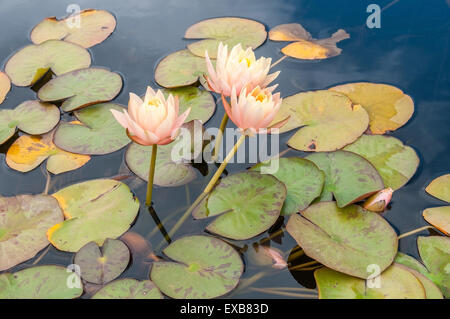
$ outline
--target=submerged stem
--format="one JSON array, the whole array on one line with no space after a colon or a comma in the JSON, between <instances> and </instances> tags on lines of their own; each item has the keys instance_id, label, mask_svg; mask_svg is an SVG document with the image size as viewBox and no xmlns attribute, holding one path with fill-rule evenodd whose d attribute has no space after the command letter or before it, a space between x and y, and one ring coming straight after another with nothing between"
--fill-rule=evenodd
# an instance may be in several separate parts
<instances>
[{"instance_id":1,"label":"submerged stem","mask_svg":"<svg viewBox=\"0 0 450 319\"><path fill-rule=\"evenodd\" d=\"M432 229L435 227L431 226L424 226L411 231L405 233L398 236L398 239L401 239L417 233L423 231L427 229Z\"/></svg>"},{"instance_id":2,"label":"submerged stem","mask_svg":"<svg viewBox=\"0 0 450 319\"><path fill-rule=\"evenodd\" d=\"M271 65L271 69L272 68L281 62L288 57L286 56L288 55L284 55L275 62Z\"/></svg>"},{"instance_id":3,"label":"submerged stem","mask_svg":"<svg viewBox=\"0 0 450 319\"><path fill-rule=\"evenodd\" d=\"M151 206L152 200L153 181L154 179L155 165L157 153L157 145L155 144L153 145L152 146L152 152L151 156L149 174L147 187L146 204L147 206Z\"/></svg>"},{"instance_id":4,"label":"submerged stem","mask_svg":"<svg viewBox=\"0 0 450 319\"><path fill-rule=\"evenodd\" d=\"M314 260L314 261L307 262L302 264L290 267L289 266L289 270L296 270L300 269L313 265L318 264L318 262Z\"/></svg>"},{"instance_id":5,"label":"submerged stem","mask_svg":"<svg viewBox=\"0 0 450 319\"><path fill-rule=\"evenodd\" d=\"M263 293L278 295L282 296L295 297L304 298L308 298L317 297L317 293L316 291L312 291L311 294L303 294L291 292L282 291L269 289L267 288L262 288L250 287L249 289L253 291L255 291Z\"/></svg>"}]
</instances>

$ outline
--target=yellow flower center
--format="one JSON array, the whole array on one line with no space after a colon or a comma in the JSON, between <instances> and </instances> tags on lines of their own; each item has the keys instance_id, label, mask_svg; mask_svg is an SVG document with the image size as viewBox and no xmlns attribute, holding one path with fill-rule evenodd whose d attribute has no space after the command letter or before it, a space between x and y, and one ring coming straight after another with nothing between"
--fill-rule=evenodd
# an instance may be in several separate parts
<instances>
[{"instance_id":1,"label":"yellow flower center","mask_svg":"<svg viewBox=\"0 0 450 319\"><path fill-rule=\"evenodd\" d=\"M263 90L253 90L251 94L254 97L256 101L263 102L267 99L267 96Z\"/></svg>"},{"instance_id":2,"label":"yellow flower center","mask_svg":"<svg viewBox=\"0 0 450 319\"><path fill-rule=\"evenodd\" d=\"M155 97L156 98L149 99L147 103L147 106L152 107L150 106L158 107L162 105L162 103L160 99Z\"/></svg>"}]
</instances>

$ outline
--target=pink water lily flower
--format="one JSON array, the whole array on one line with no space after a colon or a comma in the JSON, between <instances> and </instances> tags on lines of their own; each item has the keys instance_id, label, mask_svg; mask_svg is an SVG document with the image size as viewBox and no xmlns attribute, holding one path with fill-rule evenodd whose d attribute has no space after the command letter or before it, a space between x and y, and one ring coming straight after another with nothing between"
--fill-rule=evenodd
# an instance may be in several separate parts
<instances>
[{"instance_id":1,"label":"pink water lily flower","mask_svg":"<svg viewBox=\"0 0 450 319\"><path fill-rule=\"evenodd\" d=\"M260 57L257 61L253 51L250 47L245 50L242 49L241 44L238 44L232 48L229 55L227 45L219 44L215 69L206 50L205 56L208 73L205 77L210 88L213 91L229 97L233 86L236 88L238 95L245 86L251 92L257 85L261 88L265 88L277 77L280 71L268 74L271 64L271 58Z\"/></svg>"},{"instance_id":2,"label":"pink water lily flower","mask_svg":"<svg viewBox=\"0 0 450 319\"><path fill-rule=\"evenodd\" d=\"M382 190L378 192L371 196L364 202L363 207L368 210L374 212L382 212L384 211L391 200L393 192L392 188L388 187L388 188Z\"/></svg>"},{"instance_id":3,"label":"pink water lily flower","mask_svg":"<svg viewBox=\"0 0 450 319\"><path fill-rule=\"evenodd\" d=\"M111 110L114 117L127 131L128 136L134 141L139 144L147 146L154 145L164 145L169 143L177 137L179 129L189 114L190 108L184 112L181 116L178 116L179 110L179 104L178 97L174 97L170 94L166 100L160 89L156 92L150 87L148 87L145 96L144 101L134 93L130 93L130 97L128 105L128 111L120 112L116 110Z\"/></svg>"},{"instance_id":4,"label":"pink water lily flower","mask_svg":"<svg viewBox=\"0 0 450 319\"><path fill-rule=\"evenodd\" d=\"M247 92L247 88L243 88L238 98L234 86L231 93L231 106L222 95L222 99L225 110L229 117L238 128L243 132L250 135L257 133L262 129L266 129L270 132L271 129L280 127L286 123L287 119L268 127L274 118L281 105L282 99L279 93L272 94L273 88L268 88L262 89L258 86L248 93Z\"/></svg>"}]
</instances>

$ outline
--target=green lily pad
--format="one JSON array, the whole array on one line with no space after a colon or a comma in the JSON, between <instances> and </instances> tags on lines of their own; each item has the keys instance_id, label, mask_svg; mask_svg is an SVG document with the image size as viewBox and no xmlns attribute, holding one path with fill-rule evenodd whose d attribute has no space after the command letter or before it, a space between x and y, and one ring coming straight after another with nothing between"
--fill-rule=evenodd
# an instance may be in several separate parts
<instances>
[{"instance_id":1,"label":"green lily pad","mask_svg":"<svg viewBox=\"0 0 450 319\"><path fill-rule=\"evenodd\" d=\"M99 290L91 299L163 299L163 296L158 289L150 280L138 281L134 279L127 278L114 281Z\"/></svg>"},{"instance_id":2,"label":"green lily pad","mask_svg":"<svg viewBox=\"0 0 450 319\"><path fill-rule=\"evenodd\" d=\"M360 105L353 105L350 99L343 94L326 90L317 90L319 91L302 92L283 99L280 109L272 123L277 123L285 119L290 116L288 122L280 128L280 133L286 132L299 127L301 128L289 139L288 144L292 148L303 151L312 151L316 152L329 151L340 149L353 142L366 131L369 121L369 117L366 111Z\"/></svg>"},{"instance_id":3,"label":"green lily pad","mask_svg":"<svg viewBox=\"0 0 450 319\"><path fill-rule=\"evenodd\" d=\"M286 199L281 210L281 215L289 215L305 209L309 206L314 199L320 196L324 183L325 178L323 172L319 170L317 166L312 162L304 159L292 157L293 158L280 158L278 164L278 169L272 175L285 184L287 191ZM251 169L260 172L272 166L275 166L276 159L270 161L257 164Z\"/></svg>"},{"instance_id":4,"label":"green lily pad","mask_svg":"<svg viewBox=\"0 0 450 319\"><path fill-rule=\"evenodd\" d=\"M105 284L117 278L126 268L130 260L130 252L127 246L122 241L107 238L101 248L94 242L89 242L77 252L74 258L74 263L80 267L81 271L81 277L88 282L99 284Z\"/></svg>"},{"instance_id":5,"label":"green lily pad","mask_svg":"<svg viewBox=\"0 0 450 319\"><path fill-rule=\"evenodd\" d=\"M244 49L250 47L254 49L260 46L265 42L267 35L264 25L258 22L253 20L234 17L222 17L218 18L207 19L199 22L189 27L186 31L185 38L190 39L204 39L190 44L187 47L191 53L201 57L205 57L205 50L208 50L208 55L212 58L216 58L219 43L221 42L225 45L228 45L229 51L234 46L240 43Z\"/></svg>"},{"instance_id":6,"label":"green lily pad","mask_svg":"<svg viewBox=\"0 0 450 319\"><path fill-rule=\"evenodd\" d=\"M88 243L92 241L96 242L100 247L107 238L116 238L123 234L130 226L136 217L139 210L139 201L133 195L127 185L118 181L109 179L96 179L72 185L61 190L52 195L58 200L60 206L63 210L66 219L64 222L57 224L48 230L47 235L50 242L57 248L64 251L75 252Z\"/></svg>"},{"instance_id":7,"label":"green lily pad","mask_svg":"<svg viewBox=\"0 0 450 319\"><path fill-rule=\"evenodd\" d=\"M66 151L78 154L91 155L101 155L111 153L120 149L130 143L129 139L124 128L115 120L110 110L113 109L120 111L124 109L121 105L110 103L104 103L91 106L82 110L76 111L74 114L81 123L69 123L65 122L60 124L55 133L54 138L54 142L56 146Z\"/></svg>"},{"instance_id":8,"label":"green lily pad","mask_svg":"<svg viewBox=\"0 0 450 319\"><path fill-rule=\"evenodd\" d=\"M1 72L0 73L0 104L3 103L4 100L8 92L10 91L11 87L11 83L9 78L5 73Z\"/></svg>"},{"instance_id":9,"label":"green lily pad","mask_svg":"<svg viewBox=\"0 0 450 319\"><path fill-rule=\"evenodd\" d=\"M164 89L163 92L166 96L166 97L170 94L174 95L179 97L179 115L186 111L190 106L191 110L185 121L186 123L190 121L195 119L199 120L203 123L205 123L213 116L216 107L216 103L212 94L205 90L202 90L194 86L188 86L190 87L185 87L173 89Z\"/></svg>"},{"instance_id":10,"label":"green lily pad","mask_svg":"<svg viewBox=\"0 0 450 319\"><path fill-rule=\"evenodd\" d=\"M450 206L439 207L429 208L423 211L423 216L426 221L438 229L446 235L450 237Z\"/></svg>"},{"instance_id":11,"label":"green lily pad","mask_svg":"<svg viewBox=\"0 0 450 319\"><path fill-rule=\"evenodd\" d=\"M41 87L38 93L38 98L43 101L57 101L64 100L61 106L62 111L68 112L86 107L87 106L109 101L115 98L119 93L122 87L122 77L117 73L100 68L87 68L73 71L57 77L51 80Z\"/></svg>"},{"instance_id":12,"label":"green lily pad","mask_svg":"<svg viewBox=\"0 0 450 319\"><path fill-rule=\"evenodd\" d=\"M399 252L398 252L394 260L395 263L398 263L403 265L411 269L415 270L424 275L429 275L428 271L425 266L414 258L406 254Z\"/></svg>"},{"instance_id":13,"label":"green lily pad","mask_svg":"<svg viewBox=\"0 0 450 319\"><path fill-rule=\"evenodd\" d=\"M217 216L206 228L209 232L225 237L237 240L241 240L248 239L260 234L270 228L277 220L285 200L287 191L285 185L273 176L266 174L261 174L258 172L246 171L223 178L213 190L209 196L206 205L200 205L193 213L194 218L200 219Z\"/></svg>"},{"instance_id":14,"label":"green lily pad","mask_svg":"<svg viewBox=\"0 0 450 319\"><path fill-rule=\"evenodd\" d=\"M57 40L49 40L37 45L29 45L23 48L13 55L7 62L5 66L5 71L12 83L18 86L28 86L33 84L39 80L49 69L57 76L75 70L89 67L91 63L91 57L88 51L84 48L75 44Z\"/></svg>"},{"instance_id":15,"label":"green lily pad","mask_svg":"<svg viewBox=\"0 0 450 319\"><path fill-rule=\"evenodd\" d=\"M410 96L405 94L399 89L393 86L384 84L360 82L361 83L350 83L333 87L329 90L346 94L351 99L354 104L359 104L368 112L370 120L369 129L372 134L383 134L389 131L395 130L407 123L414 111L414 103Z\"/></svg>"},{"instance_id":16,"label":"green lily pad","mask_svg":"<svg viewBox=\"0 0 450 319\"><path fill-rule=\"evenodd\" d=\"M14 109L0 110L0 144L2 144L14 135L17 129L32 135L37 135L46 133L52 130L58 123L60 119L60 114L59 110L55 105L47 103L43 103L31 100L22 103Z\"/></svg>"},{"instance_id":17,"label":"green lily pad","mask_svg":"<svg viewBox=\"0 0 450 319\"><path fill-rule=\"evenodd\" d=\"M450 174L446 174L439 177L433 180L425 189L427 193L439 199L447 202L450 203Z\"/></svg>"},{"instance_id":18,"label":"green lily pad","mask_svg":"<svg viewBox=\"0 0 450 319\"><path fill-rule=\"evenodd\" d=\"M350 151L362 156L374 165L383 179L385 187L389 187L395 190L406 184L415 173L420 162L419 158L413 148L406 146L399 140L394 137L378 135L362 135L358 140L344 148L344 150Z\"/></svg>"},{"instance_id":19,"label":"green lily pad","mask_svg":"<svg viewBox=\"0 0 450 319\"><path fill-rule=\"evenodd\" d=\"M40 266L28 268L14 273L6 273L0 274L0 299L70 299L79 297L83 292L81 281L76 273L69 271L64 267L52 265ZM72 282L71 277L76 276L80 285L79 287L66 284Z\"/></svg>"},{"instance_id":20,"label":"green lily pad","mask_svg":"<svg viewBox=\"0 0 450 319\"><path fill-rule=\"evenodd\" d=\"M213 237L196 235L184 237L173 242L163 251L165 255L175 262L154 262L152 268L150 275L151 279L164 294L170 297L180 299L202 299L213 298L224 295L232 290L236 287L243 272L243 263L238 253L233 247L221 240Z\"/></svg>"},{"instance_id":21,"label":"green lily pad","mask_svg":"<svg viewBox=\"0 0 450 319\"><path fill-rule=\"evenodd\" d=\"M383 271L391 264L397 252L398 241L396 233L385 219L377 214L366 210L357 205L353 205L343 208L338 208L335 202L322 202L313 205L302 211L301 215L297 214L291 216L286 227L289 233L304 250L305 254L332 269L353 276L366 279L370 276L369 266L375 264Z\"/></svg>"},{"instance_id":22,"label":"green lily pad","mask_svg":"<svg viewBox=\"0 0 450 319\"><path fill-rule=\"evenodd\" d=\"M318 287L320 299L426 299L425 291L421 283L417 277L401 265L394 264L382 272L379 277L373 280L379 280L380 284L380 288L369 287L364 280L341 273L328 268L321 268L315 271L314 274Z\"/></svg>"},{"instance_id":23,"label":"green lily pad","mask_svg":"<svg viewBox=\"0 0 450 319\"><path fill-rule=\"evenodd\" d=\"M429 272L428 278L429 278L439 287L446 298L450 298L450 238L441 236L431 236L427 237L419 236L417 242L419 253L421 258Z\"/></svg>"},{"instance_id":24,"label":"green lily pad","mask_svg":"<svg viewBox=\"0 0 450 319\"><path fill-rule=\"evenodd\" d=\"M47 230L54 225L63 221L63 214L57 202L53 197L45 195L20 195L13 197L0 197L0 271L8 269L33 257L41 250L49 244L46 235Z\"/></svg>"},{"instance_id":25,"label":"green lily pad","mask_svg":"<svg viewBox=\"0 0 450 319\"><path fill-rule=\"evenodd\" d=\"M50 39L57 39L77 44L83 47L88 48L104 41L114 30L116 25L116 21L113 15L107 11L103 10L99 10L87 9L61 20L59 20L54 17L46 18L33 28L30 37L33 43L38 44ZM79 21L79 26L74 26L72 21Z\"/></svg>"},{"instance_id":26,"label":"green lily pad","mask_svg":"<svg viewBox=\"0 0 450 319\"><path fill-rule=\"evenodd\" d=\"M194 55L187 50L181 50L170 54L159 62L156 68L154 77L156 82L161 86L168 88L174 88L191 85L197 83L207 71L205 59Z\"/></svg>"},{"instance_id":27,"label":"green lily pad","mask_svg":"<svg viewBox=\"0 0 450 319\"><path fill-rule=\"evenodd\" d=\"M319 200L322 201L331 201L334 194L338 207L343 207L355 202L357 202L367 197L384 188L382 179L377 171L372 164L362 157L354 153L345 151L338 151L329 153L319 153L311 154L305 158L315 163L325 174L325 183L323 191Z\"/></svg>"},{"instance_id":28,"label":"green lily pad","mask_svg":"<svg viewBox=\"0 0 450 319\"><path fill-rule=\"evenodd\" d=\"M175 163L172 159L171 153L175 143L175 142L162 146L158 146L155 167L154 184L159 186L170 187L174 187L186 184L192 181L196 176L195 168L188 163ZM143 180L148 181L150 159L152 150L152 146L144 146L134 143L132 143L126 151L125 159L126 163L130 170Z\"/></svg>"}]
</instances>

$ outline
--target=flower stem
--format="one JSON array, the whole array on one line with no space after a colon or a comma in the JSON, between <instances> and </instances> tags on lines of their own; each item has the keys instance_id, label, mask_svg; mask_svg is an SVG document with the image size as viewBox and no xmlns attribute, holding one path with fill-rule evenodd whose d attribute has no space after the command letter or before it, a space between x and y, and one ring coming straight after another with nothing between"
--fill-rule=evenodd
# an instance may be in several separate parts
<instances>
[{"instance_id":1,"label":"flower stem","mask_svg":"<svg viewBox=\"0 0 450 319\"><path fill-rule=\"evenodd\" d=\"M400 235L399 234L398 239L401 239L406 237L417 233L428 229L432 229L435 227L431 226L424 226L408 232Z\"/></svg>"},{"instance_id":2,"label":"flower stem","mask_svg":"<svg viewBox=\"0 0 450 319\"><path fill-rule=\"evenodd\" d=\"M282 61L288 57L285 55L284 54L281 58L276 61L277 62L272 63L271 68L272 68L278 64Z\"/></svg>"},{"instance_id":3,"label":"flower stem","mask_svg":"<svg viewBox=\"0 0 450 319\"><path fill-rule=\"evenodd\" d=\"M155 144L153 145L152 146L152 152L151 156L149 174L147 188L146 202L146 206L151 206L152 200L153 181L154 179L155 165L157 153L157 145Z\"/></svg>"},{"instance_id":4,"label":"flower stem","mask_svg":"<svg viewBox=\"0 0 450 319\"><path fill-rule=\"evenodd\" d=\"M216 135L214 150L212 160L215 161L217 160L222 143L221 143L223 138L223 134L229 119L228 114L225 112L221 122L217 136Z\"/></svg>"}]
</instances>

